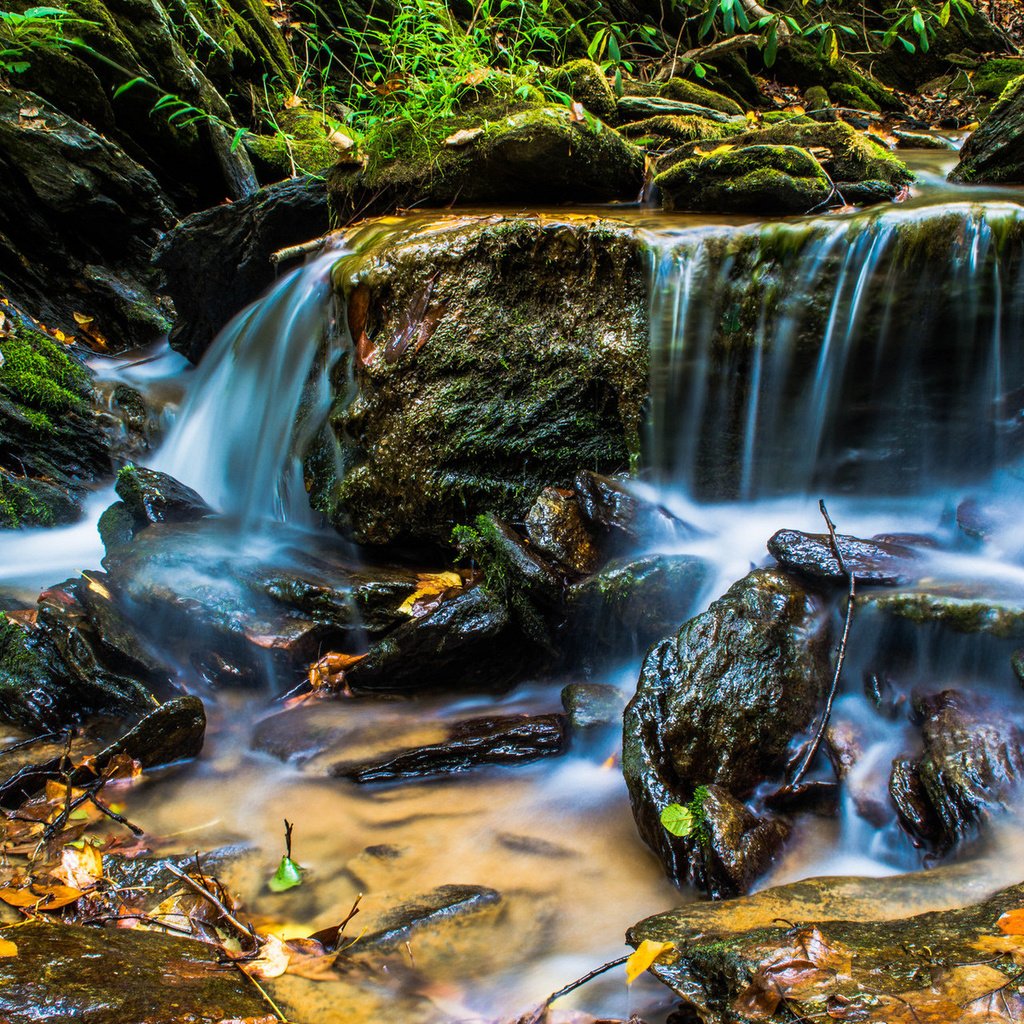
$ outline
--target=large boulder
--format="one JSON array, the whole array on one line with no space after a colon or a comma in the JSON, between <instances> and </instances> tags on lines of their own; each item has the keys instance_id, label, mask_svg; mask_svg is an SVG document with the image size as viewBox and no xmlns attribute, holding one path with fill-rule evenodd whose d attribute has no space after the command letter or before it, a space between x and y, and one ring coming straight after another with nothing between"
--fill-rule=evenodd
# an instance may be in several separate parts
<instances>
[{"instance_id":1,"label":"large boulder","mask_svg":"<svg viewBox=\"0 0 1024 1024\"><path fill-rule=\"evenodd\" d=\"M810 728L817 715L829 681L830 637L823 601L791 577L777 569L759 569L737 582L705 612L685 623L677 633L651 648L643 664L636 694L627 708L624 721L623 769L640 835L661 858L670 877L680 883L691 877L717 894L735 891L733 879L745 876L741 870L724 879L701 849L701 836L679 839L666 832L659 815L668 803L690 803L700 787L715 786L739 801L750 797L761 782L782 779L792 756L792 741ZM736 833L750 832L758 826L749 820ZM762 843L758 854L764 864Z\"/></svg>"},{"instance_id":2,"label":"large boulder","mask_svg":"<svg viewBox=\"0 0 1024 1024\"><path fill-rule=\"evenodd\" d=\"M643 256L633 231L610 221L579 217L460 217L420 228L416 222L337 267L336 288L347 298L348 323L356 349L352 370L357 392L353 401L347 381L340 379L330 432L311 453L306 464L313 506L362 543L384 544L402 538L448 541L453 527L489 510L507 521L522 522L538 494L548 485L568 485L581 465L607 472L627 468L639 453L639 428L647 387L647 313Z\"/></svg>"},{"instance_id":3,"label":"large boulder","mask_svg":"<svg viewBox=\"0 0 1024 1024\"><path fill-rule=\"evenodd\" d=\"M950 180L967 183L1024 184L1024 77L1018 77L1007 86L990 114L964 144L960 152L960 161L950 174Z\"/></svg>"}]
</instances>

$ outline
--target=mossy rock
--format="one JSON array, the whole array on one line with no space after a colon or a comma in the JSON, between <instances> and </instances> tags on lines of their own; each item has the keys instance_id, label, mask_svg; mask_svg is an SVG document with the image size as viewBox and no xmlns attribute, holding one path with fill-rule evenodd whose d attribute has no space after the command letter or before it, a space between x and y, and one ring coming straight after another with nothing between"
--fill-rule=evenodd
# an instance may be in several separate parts
<instances>
[{"instance_id":1,"label":"mossy rock","mask_svg":"<svg viewBox=\"0 0 1024 1024\"><path fill-rule=\"evenodd\" d=\"M675 77L666 82L659 91L659 95L668 99L697 104L726 114L743 115L744 108L734 100L701 84L683 78Z\"/></svg>"},{"instance_id":2,"label":"mossy rock","mask_svg":"<svg viewBox=\"0 0 1024 1024\"><path fill-rule=\"evenodd\" d=\"M857 110L877 113L881 113L881 108L877 101L871 97L859 86L841 82L831 85L828 94L837 106L852 108Z\"/></svg>"},{"instance_id":3,"label":"mossy rock","mask_svg":"<svg viewBox=\"0 0 1024 1024\"><path fill-rule=\"evenodd\" d=\"M562 217L467 217L407 223L363 256L338 264L335 288L348 298L349 324L359 352L353 371L358 395L349 403L347 382L338 380L332 435L319 444L306 463L314 507L363 543L385 544L406 538L448 541L452 527L488 510L508 521L521 522L543 487L569 485L580 466L625 470L638 457L640 424L647 387L647 303L642 250L633 230L609 220L569 215Z\"/></svg>"},{"instance_id":4,"label":"mossy rock","mask_svg":"<svg viewBox=\"0 0 1024 1024\"><path fill-rule=\"evenodd\" d=\"M660 115L622 125L619 130L622 134L638 145L655 146L660 143L679 144L687 142L721 138L723 125L698 116Z\"/></svg>"},{"instance_id":5,"label":"mossy rock","mask_svg":"<svg viewBox=\"0 0 1024 1024\"><path fill-rule=\"evenodd\" d=\"M814 111L823 110L831 107L831 101L829 93L823 86L812 86L805 91L804 96L804 103L807 110Z\"/></svg>"},{"instance_id":6,"label":"mossy rock","mask_svg":"<svg viewBox=\"0 0 1024 1024\"><path fill-rule=\"evenodd\" d=\"M960 161L950 174L950 180L971 183L1016 184L1024 183L1024 75L1011 81L1005 88L995 106L979 127L966 141L960 152Z\"/></svg>"},{"instance_id":7,"label":"mossy rock","mask_svg":"<svg viewBox=\"0 0 1024 1024\"><path fill-rule=\"evenodd\" d=\"M668 209L722 212L804 214L826 203L832 193L832 187L821 165L806 150L792 146L753 145L741 148L723 146L707 155L683 160L657 176L654 183L661 190L663 205Z\"/></svg>"},{"instance_id":8,"label":"mossy rock","mask_svg":"<svg viewBox=\"0 0 1024 1024\"><path fill-rule=\"evenodd\" d=\"M281 109L274 116L276 131L272 134L247 134L242 140L261 182L269 183L300 174L314 174L324 172L338 161L339 153L330 139L335 132L347 135L339 122L325 114L300 106Z\"/></svg>"},{"instance_id":9,"label":"mossy rock","mask_svg":"<svg viewBox=\"0 0 1024 1024\"><path fill-rule=\"evenodd\" d=\"M1000 58L984 62L975 72L971 78L971 86L974 92L981 95L998 98L1013 79L1024 75L1024 58Z\"/></svg>"},{"instance_id":10,"label":"mossy rock","mask_svg":"<svg viewBox=\"0 0 1024 1024\"><path fill-rule=\"evenodd\" d=\"M596 63L588 59L578 59L567 63L556 69L550 77L549 82L551 86L567 94L580 103L595 116L609 122L616 116L616 98L603 71Z\"/></svg>"}]
</instances>

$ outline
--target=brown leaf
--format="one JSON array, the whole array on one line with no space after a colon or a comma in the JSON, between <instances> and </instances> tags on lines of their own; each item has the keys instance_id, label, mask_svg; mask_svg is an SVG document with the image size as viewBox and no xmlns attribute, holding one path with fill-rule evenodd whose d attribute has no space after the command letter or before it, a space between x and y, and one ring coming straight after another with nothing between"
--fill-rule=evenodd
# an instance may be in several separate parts
<instances>
[{"instance_id":1,"label":"brown leaf","mask_svg":"<svg viewBox=\"0 0 1024 1024\"><path fill-rule=\"evenodd\" d=\"M1002 933L1008 935L1024 935L1024 908L1019 908L1005 913L998 919L997 924Z\"/></svg>"},{"instance_id":2,"label":"brown leaf","mask_svg":"<svg viewBox=\"0 0 1024 1024\"><path fill-rule=\"evenodd\" d=\"M18 954L18 948L16 943L6 939L0 938L0 957L16 957Z\"/></svg>"},{"instance_id":3,"label":"brown leaf","mask_svg":"<svg viewBox=\"0 0 1024 1024\"><path fill-rule=\"evenodd\" d=\"M82 891L62 884L47 885L34 883L22 888L8 887L0 888L0 900L14 907L48 912L56 910L75 902L83 895Z\"/></svg>"}]
</instances>

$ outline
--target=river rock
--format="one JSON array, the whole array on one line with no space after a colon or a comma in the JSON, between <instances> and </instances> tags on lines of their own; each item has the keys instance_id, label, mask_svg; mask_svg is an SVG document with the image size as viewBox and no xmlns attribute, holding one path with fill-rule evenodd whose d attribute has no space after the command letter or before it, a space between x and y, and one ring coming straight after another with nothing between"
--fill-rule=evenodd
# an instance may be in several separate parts
<instances>
[{"instance_id":1,"label":"river rock","mask_svg":"<svg viewBox=\"0 0 1024 1024\"><path fill-rule=\"evenodd\" d=\"M974 588L961 583L947 588L936 586L923 589L865 594L862 599L865 607L873 607L885 614L920 625L936 624L944 626L957 633L990 635L999 638L1024 638L1024 602L1017 596L986 593L984 588Z\"/></svg>"},{"instance_id":2,"label":"river rock","mask_svg":"<svg viewBox=\"0 0 1024 1024\"><path fill-rule=\"evenodd\" d=\"M919 757L896 759L889 791L904 824L915 835L944 853L958 842L975 834L994 814L1011 809L1013 797L1024 778L1024 728L1008 718L1004 709L987 706L980 699L949 690L917 702L917 712L923 716L921 731L923 750Z\"/></svg>"},{"instance_id":3,"label":"river rock","mask_svg":"<svg viewBox=\"0 0 1024 1024\"><path fill-rule=\"evenodd\" d=\"M628 701L628 695L618 688L609 684L591 683L573 683L564 687L561 692L561 701L570 725L576 731L583 732L594 728L621 724L623 711Z\"/></svg>"},{"instance_id":4,"label":"river rock","mask_svg":"<svg viewBox=\"0 0 1024 1024\"><path fill-rule=\"evenodd\" d=\"M956 512L956 524L964 534L976 540L988 540L1001 532L1011 528L1020 520L1017 508L1003 504L988 502L976 497L969 497L959 503Z\"/></svg>"},{"instance_id":5,"label":"river rock","mask_svg":"<svg viewBox=\"0 0 1024 1024\"><path fill-rule=\"evenodd\" d=\"M615 559L608 563L600 572L569 588L567 596L568 633L571 641L587 661L594 663L643 651L653 642L671 633L692 609L709 581L712 569L704 559L691 555L651 555L638 559Z\"/></svg>"},{"instance_id":6,"label":"river rock","mask_svg":"<svg viewBox=\"0 0 1024 1024\"><path fill-rule=\"evenodd\" d=\"M335 286L348 297L348 322L359 351L353 369L358 397L339 392L330 435L323 436L306 462L313 506L361 543L386 544L401 539L449 543L452 527L491 511L507 522L521 522L545 486L567 486L582 464L609 472L624 468L639 449L639 430L647 386L646 272L635 232L612 221L572 215L540 218L492 215L428 221L421 229L415 222L339 269ZM334 478L339 461L347 468L342 480Z\"/></svg>"},{"instance_id":7,"label":"river rock","mask_svg":"<svg viewBox=\"0 0 1024 1024\"><path fill-rule=\"evenodd\" d=\"M743 116L744 110L737 101L690 79L674 77L665 82L660 88L659 96L669 99L694 104L729 115Z\"/></svg>"},{"instance_id":8,"label":"river rock","mask_svg":"<svg viewBox=\"0 0 1024 1024\"><path fill-rule=\"evenodd\" d=\"M741 124L741 120L711 106L668 97L656 96L637 96L627 95L618 99L618 116L624 122L631 122L652 117L665 116L698 117L724 125Z\"/></svg>"},{"instance_id":9,"label":"river rock","mask_svg":"<svg viewBox=\"0 0 1024 1024\"><path fill-rule=\"evenodd\" d=\"M383 782L460 773L486 765L509 765L525 763L564 752L566 744L566 721L562 715L510 715L466 720L453 724L442 742L389 754L370 762L340 761L331 767L330 774L336 777L348 778L358 783Z\"/></svg>"},{"instance_id":10,"label":"river rock","mask_svg":"<svg viewBox=\"0 0 1024 1024\"><path fill-rule=\"evenodd\" d=\"M661 192L662 202L666 209L730 213L806 214L825 205L833 194L832 185L818 161L806 150L794 146L761 144L721 150L679 161L656 177L655 184Z\"/></svg>"},{"instance_id":11,"label":"river rock","mask_svg":"<svg viewBox=\"0 0 1024 1024\"><path fill-rule=\"evenodd\" d=\"M604 72L598 64L588 59L577 59L563 64L552 72L548 80L553 87L569 95L591 113L606 122L613 123L617 113L616 98Z\"/></svg>"},{"instance_id":12,"label":"river rock","mask_svg":"<svg viewBox=\"0 0 1024 1024\"><path fill-rule=\"evenodd\" d=\"M573 483L579 504L587 520L606 535L606 547L614 551L618 547L632 548L637 541L651 544L666 544L698 536L700 531L673 514L669 509L642 496L631 486L628 479L607 476L584 469L575 476Z\"/></svg>"},{"instance_id":13,"label":"river rock","mask_svg":"<svg viewBox=\"0 0 1024 1024\"><path fill-rule=\"evenodd\" d=\"M568 489L548 487L541 492L526 518L526 530L531 543L538 551L568 569L584 575L593 572L597 566L600 556L592 533L585 520L574 492Z\"/></svg>"},{"instance_id":14,"label":"river rock","mask_svg":"<svg viewBox=\"0 0 1024 1024\"><path fill-rule=\"evenodd\" d=\"M624 713L623 769L640 834L661 859L673 881L682 882L692 872L692 849L663 829L658 817L667 803L688 803L699 786L716 785L742 801L765 779L781 780L790 760L792 741L812 726L830 679L830 635L822 601L781 570L758 569L736 583L705 612L685 623L676 634L653 646L644 660L637 691Z\"/></svg>"},{"instance_id":15,"label":"river rock","mask_svg":"<svg viewBox=\"0 0 1024 1024\"><path fill-rule=\"evenodd\" d=\"M1019 998L1011 987L1004 1002L981 998L1006 985L1017 972L1011 957L992 955L1007 943L996 923L1004 912L1020 908L1024 886L1015 885L964 909L954 909L974 888L955 875L949 880L935 872L935 883L921 882L928 901L943 909L902 917L921 897L903 895L923 876L916 874L896 879L816 879L773 889L723 905L695 904L643 921L630 930L627 941L636 946L644 939L673 942L680 954L674 962L656 964L651 971L674 990L689 1011L708 1023L805 1018L822 1011L831 1019L871 1022L962 1021L965 1005L984 1005L984 1020L1009 1023L1019 1016Z\"/></svg>"},{"instance_id":16,"label":"river rock","mask_svg":"<svg viewBox=\"0 0 1024 1024\"><path fill-rule=\"evenodd\" d=\"M969 136L960 151L960 161L950 174L950 180L968 183L990 183L1007 184L1024 183L1024 77L1019 77L1007 86L989 115L984 120L978 129Z\"/></svg>"},{"instance_id":17,"label":"river rock","mask_svg":"<svg viewBox=\"0 0 1024 1024\"><path fill-rule=\"evenodd\" d=\"M163 238L152 259L164 276L165 288L180 312L170 336L171 346L196 363L217 334L233 315L258 298L274 281L278 269L270 258L275 251L320 237L330 229L326 189L322 180L300 177L265 187L238 202L215 206L187 217Z\"/></svg>"},{"instance_id":18,"label":"river rock","mask_svg":"<svg viewBox=\"0 0 1024 1024\"><path fill-rule=\"evenodd\" d=\"M882 585L905 585L914 578L916 553L909 548L894 544L866 540L844 535L837 535L836 541L848 572L853 574L857 582ZM780 530L768 540L768 551L784 569L815 581L841 586L848 584L848 575L842 571L828 534L812 534L794 530Z\"/></svg>"},{"instance_id":19,"label":"river rock","mask_svg":"<svg viewBox=\"0 0 1024 1024\"><path fill-rule=\"evenodd\" d=\"M216 950L208 944L150 931L97 928L38 921L3 930L3 938L17 944L17 955L0 959L0 1016L12 1022L43 1020L85 1020L99 1024L183 1024L187 1022L271 1024L278 1019L251 983L237 971L226 971L217 963Z\"/></svg>"},{"instance_id":20,"label":"river rock","mask_svg":"<svg viewBox=\"0 0 1024 1024\"><path fill-rule=\"evenodd\" d=\"M165 473L130 464L122 468L118 474L115 490L133 517L137 528L160 522L186 522L201 518L214 512L196 491Z\"/></svg>"}]
</instances>

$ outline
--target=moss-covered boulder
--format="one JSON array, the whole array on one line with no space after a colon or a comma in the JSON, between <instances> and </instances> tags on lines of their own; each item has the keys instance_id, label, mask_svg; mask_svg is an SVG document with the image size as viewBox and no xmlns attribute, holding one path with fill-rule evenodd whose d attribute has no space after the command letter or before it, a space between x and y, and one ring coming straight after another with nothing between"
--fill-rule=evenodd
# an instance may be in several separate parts
<instances>
[{"instance_id":1,"label":"moss-covered boulder","mask_svg":"<svg viewBox=\"0 0 1024 1024\"><path fill-rule=\"evenodd\" d=\"M606 77L599 65L588 59L578 59L569 62L556 69L550 76L550 85L570 96L595 116L605 121L612 121L616 114L616 98Z\"/></svg>"},{"instance_id":2,"label":"moss-covered boulder","mask_svg":"<svg viewBox=\"0 0 1024 1024\"><path fill-rule=\"evenodd\" d=\"M652 647L645 658L635 696L626 709L623 734L623 769L640 835L659 856L671 878L680 884L689 878L719 894L736 890L706 855L699 835L681 839L669 834L660 822L660 814L668 803L689 803L701 786L718 785L732 798L747 799L759 784L769 779L781 781L789 760L793 739L812 726L829 679L829 631L820 600L793 578L776 569L760 569L737 582L705 612L686 622L677 633ZM756 823L746 822L739 833L756 831Z\"/></svg>"},{"instance_id":3,"label":"moss-covered boulder","mask_svg":"<svg viewBox=\"0 0 1024 1024\"><path fill-rule=\"evenodd\" d=\"M682 78L677 77L669 79L661 88L659 95L666 98L700 105L726 114L741 115L745 112L743 107L735 100L698 83Z\"/></svg>"},{"instance_id":4,"label":"moss-covered boulder","mask_svg":"<svg viewBox=\"0 0 1024 1024\"><path fill-rule=\"evenodd\" d=\"M950 174L950 180L968 183L1024 184L1024 77L1018 77L1006 87L992 111L977 130L968 138L960 152L960 161Z\"/></svg>"},{"instance_id":5,"label":"moss-covered boulder","mask_svg":"<svg viewBox=\"0 0 1024 1024\"><path fill-rule=\"evenodd\" d=\"M752 145L741 148L724 145L704 156L692 157L675 164L655 178L655 184L660 190L664 206L669 209L726 212L804 214L824 205L833 193L832 185L818 161L804 149L783 145Z\"/></svg>"},{"instance_id":6,"label":"moss-covered boulder","mask_svg":"<svg viewBox=\"0 0 1024 1024\"><path fill-rule=\"evenodd\" d=\"M546 485L569 485L580 466L625 469L638 456L641 413L647 386L646 292L643 257L634 233L614 222L583 217L488 217L437 219L388 228L378 245L337 266L336 288L347 300L347 316L356 351L351 371L357 391L353 400L347 377L339 378L331 428L306 461L313 506L362 543L385 544L403 537L447 541L453 527L486 510L519 523Z\"/></svg>"},{"instance_id":7,"label":"moss-covered boulder","mask_svg":"<svg viewBox=\"0 0 1024 1024\"><path fill-rule=\"evenodd\" d=\"M997 58L983 62L971 76L970 85L974 92L989 97L998 98L1013 79L1024 76L1024 58Z\"/></svg>"},{"instance_id":8,"label":"moss-covered boulder","mask_svg":"<svg viewBox=\"0 0 1024 1024\"><path fill-rule=\"evenodd\" d=\"M678 145L687 142L721 138L724 125L702 117L691 115L686 116L662 114L627 123L620 128L620 132L637 145L647 148L660 148L664 145Z\"/></svg>"}]
</instances>

